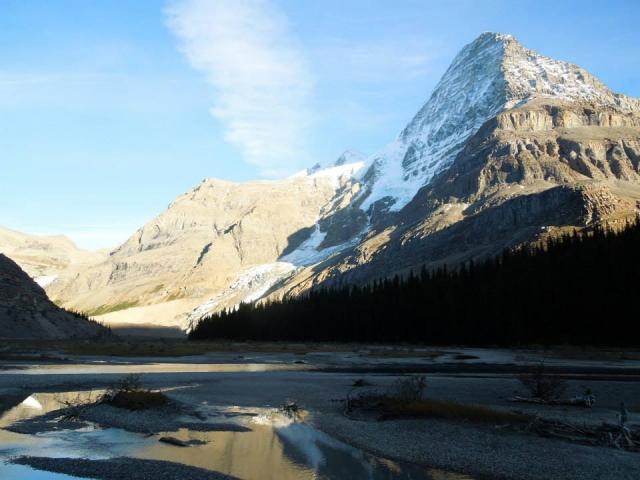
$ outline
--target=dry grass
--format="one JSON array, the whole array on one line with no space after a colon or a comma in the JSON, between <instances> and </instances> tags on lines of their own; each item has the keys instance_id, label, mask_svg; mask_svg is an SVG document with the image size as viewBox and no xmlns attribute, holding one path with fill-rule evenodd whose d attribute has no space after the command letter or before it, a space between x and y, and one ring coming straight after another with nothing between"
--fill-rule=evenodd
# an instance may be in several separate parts
<instances>
[{"instance_id":1,"label":"dry grass","mask_svg":"<svg viewBox=\"0 0 640 480\"><path fill-rule=\"evenodd\" d=\"M67 354L81 355L125 356L184 356L204 354L214 350L213 346L209 345L195 344L189 343L185 341L157 340L145 340L141 339L137 341L130 341L118 340L106 342L78 342L74 344L69 344L62 347Z\"/></svg>"},{"instance_id":2,"label":"dry grass","mask_svg":"<svg viewBox=\"0 0 640 480\"><path fill-rule=\"evenodd\" d=\"M498 410L483 406L457 403L452 401L436 400L427 399L405 402L396 399L386 398L381 403L382 417L386 419L409 418L437 418L455 420L463 420L476 423L493 424L516 424L525 423L531 420L527 416L508 411Z\"/></svg>"},{"instance_id":3,"label":"dry grass","mask_svg":"<svg viewBox=\"0 0 640 480\"><path fill-rule=\"evenodd\" d=\"M370 357L389 358L414 358L435 359L445 354L447 352L435 350L414 349L412 348L408 349L404 348L390 349L379 349L375 348L368 352L366 356Z\"/></svg>"},{"instance_id":4,"label":"dry grass","mask_svg":"<svg viewBox=\"0 0 640 480\"><path fill-rule=\"evenodd\" d=\"M413 418L433 418L464 421L486 424L508 424L513 425L530 422L530 418L526 415L479 405L458 403L454 401L444 400L425 399L424 394L427 387L427 380L425 376L419 375L398 377L386 391L368 390L351 397L351 394L358 385L354 385L345 399L344 412L349 417L352 413L361 414L376 415L380 420L390 419Z\"/></svg>"},{"instance_id":5,"label":"dry grass","mask_svg":"<svg viewBox=\"0 0 640 480\"><path fill-rule=\"evenodd\" d=\"M6 344L0 347L0 356L18 360L14 355L18 353L29 353L37 356L29 360L47 360L40 355L46 355L48 351L57 356L61 353L73 355L131 356L180 356L199 355L209 353L243 353L247 352L266 353L287 353L301 355L313 352L358 352L368 348L366 355L376 357L411 357L434 358L447 352L400 346L393 346L386 348L379 345L367 345L351 343L253 342L204 341L190 341L178 338L140 338L130 339L113 337L109 339L62 341L14 340L1 341Z\"/></svg>"},{"instance_id":6,"label":"dry grass","mask_svg":"<svg viewBox=\"0 0 640 480\"><path fill-rule=\"evenodd\" d=\"M622 348L618 349L610 349L584 346L561 345L538 351L549 357L554 358L581 360L608 361L617 361L640 360L640 351L636 350Z\"/></svg>"},{"instance_id":7,"label":"dry grass","mask_svg":"<svg viewBox=\"0 0 640 480\"><path fill-rule=\"evenodd\" d=\"M275 343L243 343L215 341L207 342L199 342L176 339L168 339L148 340L140 338L133 341L119 340L103 342L78 342L64 346L64 351L70 354L83 355L128 356L181 356L200 355L208 353L231 353L248 352L271 353L287 353L304 354L310 351L309 347Z\"/></svg>"},{"instance_id":8,"label":"dry grass","mask_svg":"<svg viewBox=\"0 0 640 480\"><path fill-rule=\"evenodd\" d=\"M103 305L87 312L84 313L89 316L97 316L118 311L138 306L138 301L131 301L129 302L121 302L116 304L108 305Z\"/></svg>"}]
</instances>

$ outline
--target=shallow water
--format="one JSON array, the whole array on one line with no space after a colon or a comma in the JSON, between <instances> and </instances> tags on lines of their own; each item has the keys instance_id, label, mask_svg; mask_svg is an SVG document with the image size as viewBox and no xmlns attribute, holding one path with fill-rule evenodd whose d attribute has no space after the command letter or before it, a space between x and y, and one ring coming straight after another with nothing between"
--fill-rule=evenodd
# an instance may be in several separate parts
<instances>
[{"instance_id":1,"label":"shallow water","mask_svg":"<svg viewBox=\"0 0 640 480\"><path fill-rule=\"evenodd\" d=\"M91 363L36 365L25 364L10 366L3 370L2 374L20 374L37 375L60 374L127 374L158 373L233 373L256 372L281 371L309 370L314 368L304 364L278 363L148 363L132 364L126 363L120 364L95 362Z\"/></svg>"},{"instance_id":2,"label":"shallow water","mask_svg":"<svg viewBox=\"0 0 640 480\"><path fill-rule=\"evenodd\" d=\"M247 480L270 478L285 480L312 479L417 479L462 480L467 477L396 462L374 456L330 437L303 420L304 416L294 419L272 409L211 409L208 420L232 419L251 428L251 432L197 432L184 429L148 436L113 428L105 429L90 427L77 430L54 431L32 435L15 434L1 429L16 421L31 418L59 408L69 399L96 398L96 394L89 392L68 392L63 394L35 393L0 416L0 478L4 480L68 480L76 477L37 471L27 467L5 464L3 460L19 455L100 459L122 456L169 461L226 473ZM159 437L168 435L184 441L197 440L205 443L188 447L179 447L159 442Z\"/></svg>"}]
</instances>

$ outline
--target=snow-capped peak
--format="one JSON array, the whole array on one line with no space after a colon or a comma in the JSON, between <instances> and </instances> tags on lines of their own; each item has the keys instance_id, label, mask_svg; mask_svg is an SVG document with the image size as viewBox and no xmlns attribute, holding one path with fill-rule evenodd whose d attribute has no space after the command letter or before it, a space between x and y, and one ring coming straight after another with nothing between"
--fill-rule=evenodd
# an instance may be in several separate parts
<instances>
[{"instance_id":1,"label":"snow-capped peak","mask_svg":"<svg viewBox=\"0 0 640 480\"><path fill-rule=\"evenodd\" d=\"M289 178L296 178L305 177L313 179L318 178L327 178L332 179L337 186L342 180L354 178L357 172L363 169L365 162L363 155L353 151L347 150L333 163L327 166L323 166L318 163L311 167L291 175Z\"/></svg>"},{"instance_id":2,"label":"snow-capped peak","mask_svg":"<svg viewBox=\"0 0 640 480\"><path fill-rule=\"evenodd\" d=\"M366 177L373 179L369 186L369 194L361 206L365 210L376 202L385 198L390 211L398 210L411 200L417 191L431 180L433 176L450 165L465 143L484 123L501 111L540 97L552 97L562 100L579 100L624 109L638 106L637 100L613 93L596 78L576 65L546 57L524 47L512 35L485 32L461 50L436 86L430 98L394 141L379 153L370 158Z\"/></svg>"},{"instance_id":3,"label":"snow-capped peak","mask_svg":"<svg viewBox=\"0 0 640 480\"><path fill-rule=\"evenodd\" d=\"M346 164L351 164L361 162L365 160L366 156L358 151L352 150L345 150L338 158L333 164L333 166L340 166Z\"/></svg>"}]
</instances>

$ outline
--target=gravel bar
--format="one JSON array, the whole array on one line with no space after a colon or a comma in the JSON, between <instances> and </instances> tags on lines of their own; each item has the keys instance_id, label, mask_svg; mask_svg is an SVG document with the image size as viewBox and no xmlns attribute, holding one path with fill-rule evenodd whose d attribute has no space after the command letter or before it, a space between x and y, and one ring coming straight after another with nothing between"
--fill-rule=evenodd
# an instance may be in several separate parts
<instances>
[{"instance_id":1,"label":"gravel bar","mask_svg":"<svg viewBox=\"0 0 640 480\"><path fill-rule=\"evenodd\" d=\"M233 480L237 478L230 476L204 469L171 462L139 459L128 457L122 457L104 460L97 460L66 458L55 458L23 456L12 460L11 463L28 466L40 470L100 480L198 480Z\"/></svg>"}]
</instances>

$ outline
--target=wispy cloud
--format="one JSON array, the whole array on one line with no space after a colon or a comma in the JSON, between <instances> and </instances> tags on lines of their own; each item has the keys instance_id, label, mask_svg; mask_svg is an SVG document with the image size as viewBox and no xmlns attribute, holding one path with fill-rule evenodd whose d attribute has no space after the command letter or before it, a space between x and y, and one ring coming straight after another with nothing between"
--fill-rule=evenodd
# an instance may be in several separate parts
<instances>
[{"instance_id":1,"label":"wispy cloud","mask_svg":"<svg viewBox=\"0 0 640 480\"><path fill-rule=\"evenodd\" d=\"M225 125L225 140L240 148L246 161L257 166L264 176L276 176L289 172L303 165L305 140L311 118L309 103L313 87L313 82L303 54L291 32L285 15L268 0L178 0L170 3L166 10L169 27L180 40L182 49L192 66L205 74L208 82L215 90L215 104L211 113Z\"/></svg>"}]
</instances>

